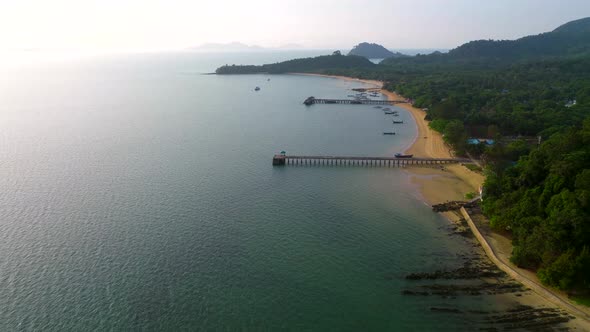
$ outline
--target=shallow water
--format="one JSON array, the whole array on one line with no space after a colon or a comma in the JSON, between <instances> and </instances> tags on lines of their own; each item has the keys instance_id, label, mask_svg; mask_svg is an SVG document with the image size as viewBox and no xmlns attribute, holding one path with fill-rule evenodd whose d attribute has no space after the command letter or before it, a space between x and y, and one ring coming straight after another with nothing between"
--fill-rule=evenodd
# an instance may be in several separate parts
<instances>
[{"instance_id":1,"label":"shallow water","mask_svg":"<svg viewBox=\"0 0 590 332\"><path fill-rule=\"evenodd\" d=\"M306 96L344 98L360 83L315 77L288 75L215 76L199 74L213 71L216 66L234 61L253 62L253 57L182 54L120 56L6 70L0 76L0 287L0 330L129 330L133 329L272 330L469 330L462 318L428 311L431 306L446 304L446 299L403 297L404 274L460 264L457 256L470 248L440 229L446 222L417 199L405 173L399 169L351 167L271 167L271 155L282 150L295 154L385 155L408 146L416 134L410 115L400 108L400 118L407 124L396 127L396 136L384 136L381 132L392 129L391 118L371 106L345 105L301 105ZM454 300L476 309L494 307L481 299L470 298ZM259 62L288 58L288 53L256 57Z\"/></svg>"}]
</instances>

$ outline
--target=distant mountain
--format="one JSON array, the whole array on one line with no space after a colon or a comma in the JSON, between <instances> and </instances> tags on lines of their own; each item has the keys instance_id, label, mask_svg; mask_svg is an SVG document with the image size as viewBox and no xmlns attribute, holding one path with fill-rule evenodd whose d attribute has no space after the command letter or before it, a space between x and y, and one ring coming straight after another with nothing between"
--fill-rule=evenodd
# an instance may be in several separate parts
<instances>
[{"instance_id":1,"label":"distant mountain","mask_svg":"<svg viewBox=\"0 0 590 332\"><path fill-rule=\"evenodd\" d=\"M230 43L209 43L203 44L199 46L189 48L189 50L197 51L210 52L231 52L254 51L259 51L264 50L264 48L256 45L248 45L238 42L234 42Z\"/></svg>"},{"instance_id":2,"label":"distant mountain","mask_svg":"<svg viewBox=\"0 0 590 332\"><path fill-rule=\"evenodd\" d=\"M553 32L562 33L571 33L576 34L580 33L585 34L590 34L590 17L586 17L588 18L584 18L572 21L562 25L554 30Z\"/></svg>"},{"instance_id":3,"label":"distant mountain","mask_svg":"<svg viewBox=\"0 0 590 332\"><path fill-rule=\"evenodd\" d=\"M550 32L544 33L537 35L524 37L516 40L504 40L500 41L486 40L474 41L463 45L449 52L449 55L461 57L496 57L513 58L549 56L556 56L583 53L590 51L590 18L586 18L567 23Z\"/></svg>"},{"instance_id":4,"label":"distant mountain","mask_svg":"<svg viewBox=\"0 0 590 332\"><path fill-rule=\"evenodd\" d=\"M398 52L405 55L412 56L419 54L426 55L434 53L446 53L450 50L448 49L437 49L428 48L424 49L399 49Z\"/></svg>"},{"instance_id":5,"label":"distant mountain","mask_svg":"<svg viewBox=\"0 0 590 332\"><path fill-rule=\"evenodd\" d=\"M584 18L564 24L553 31L525 37L514 40L479 40L469 42L451 50L445 55L440 53L417 57L407 62L426 63L458 62L462 63L475 62L491 64L496 63L509 63L515 61L539 60L549 58L590 54L590 18ZM403 63L394 59L386 59L382 64L394 64Z\"/></svg>"},{"instance_id":6,"label":"distant mountain","mask_svg":"<svg viewBox=\"0 0 590 332\"><path fill-rule=\"evenodd\" d=\"M267 64L259 66L253 65L228 65L220 67L216 70L216 74L234 74L275 73L293 73L297 72L318 73L333 69L373 68L376 65L364 57L352 55L342 55L338 50L331 55L320 56L311 58L304 58L291 60L273 64Z\"/></svg>"},{"instance_id":7,"label":"distant mountain","mask_svg":"<svg viewBox=\"0 0 590 332\"><path fill-rule=\"evenodd\" d=\"M406 55L399 53L394 53L390 51L381 45L374 43L370 43L364 42L355 46L347 55L354 55L361 56L365 57L369 59L383 59L393 57L405 57Z\"/></svg>"}]
</instances>

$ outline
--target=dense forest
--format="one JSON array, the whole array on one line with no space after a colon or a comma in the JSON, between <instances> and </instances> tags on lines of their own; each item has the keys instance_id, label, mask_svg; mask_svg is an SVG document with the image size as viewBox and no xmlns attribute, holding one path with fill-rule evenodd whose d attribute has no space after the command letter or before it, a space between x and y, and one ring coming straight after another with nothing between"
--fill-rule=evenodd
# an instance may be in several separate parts
<instances>
[{"instance_id":1,"label":"dense forest","mask_svg":"<svg viewBox=\"0 0 590 332\"><path fill-rule=\"evenodd\" d=\"M462 45L446 54L439 53L387 59L378 65L357 62L341 55L296 60L279 64L243 68L221 67L219 73L261 72L311 72L380 80L386 82L385 88L411 99L414 105L425 109L431 127L440 132L457 153L480 157L486 164L486 179L484 192L483 209L495 229L512 232L514 248L511 260L519 266L535 270L544 283L569 291L590 295L590 17L568 23L550 32L511 41L475 41ZM493 146L467 144L470 137L495 139ZM538 145L538 135L543 143Z\"/></svg>"},{"instance_id":2,"label":"dense forest","mask_svg":"<svg viewBox=\"0 0 590 332\"><path fill-rule=\"evenodd\" d=\"M491 225L497 229L508 230L512 233L514 247L511 260L519 266L536 270L540 279L546 283L564 290L576 290L586 292L590 289L590 117L584 121L583 126L576 126L554 135L531 153L522 157L514 166L504 167L497 163L488 166L483 204L485 212L490 216Z\"/></svg>"},{"instance_id":3,"label":"dense forest","mask_svg":"<svg viewBox=\"0 0 590 332\"><path fill-rule=\"evenodd\" d=\"M415 106L428 109L427 113L432 121L433 128L443 132L446 125L456 120L460 121L464 127L461 134L456 137L471 136L493 138L498 134L509 136L523 135L530 136L540 135L545 137L566 127L580 123L590 112L590 56L581 58L535 62L491 69L478 68L449 70L448 68L424 70L420 69L405 71L381 67L372 70L344 69L326 70L325 73L385 80L387 88L413 100ZM451 142L459 153L465 149L464 141L459 139Z\"/></svg>"},{"instance_id":4,"label":"dense forest","mask_svg":"<svg viewBox=\"0 0 590 332\"><path fill-rule=\"evenodd\" d=\"M376 65L364 57L352 55L347 56L343 55L337 50L332 55L318 56L319 57L297 59L271 64L266 64L258 66L252 65L227 65L221 67L216 70L216 74L246 74L265 73L276 74L292 72L317 72L327 70L334 68L350 68L367 69L375 67Z\"/></svg>"}]
</instances>

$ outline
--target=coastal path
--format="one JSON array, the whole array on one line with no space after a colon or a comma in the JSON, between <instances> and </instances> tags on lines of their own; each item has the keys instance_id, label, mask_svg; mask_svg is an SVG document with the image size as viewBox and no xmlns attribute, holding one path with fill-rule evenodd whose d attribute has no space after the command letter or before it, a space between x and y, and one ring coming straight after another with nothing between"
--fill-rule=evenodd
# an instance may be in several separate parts
<instances>
[{"instance_id":1,"label":"coastal path","mask_svg":"<svg viewBox=\"0 0 590 332\"><path fill-rule=\"evenodd\" d=\"M483 234L479 227L475 223L466 209L463 207L459 210L463 216L488 257L495 265L515 280L521 283L531 289L542 297L579 318L585 321L585 325L590 326L590 314L588 308L581 305L574 304L568 299L566 294L559 293L541 284L537 278L528 276L524 273L523 269L517 267L510 263L507 256L503 257L497 253L498 248L493 246Z\"/></svg>"}]
</instances>

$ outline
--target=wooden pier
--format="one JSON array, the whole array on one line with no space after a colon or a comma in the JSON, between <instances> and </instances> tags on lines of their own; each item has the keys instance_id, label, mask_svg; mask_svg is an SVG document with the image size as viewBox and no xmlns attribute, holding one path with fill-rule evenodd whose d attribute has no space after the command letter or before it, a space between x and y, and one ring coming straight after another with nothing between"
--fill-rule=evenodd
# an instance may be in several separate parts
<instances>
[{"instance_id":1,"label":"wooden pier","mask_svg":"<svg viewBox=\"0 0 590 332\"><path fill-rule=\"evenodd\" d=\"M379 167L403 167L415 165L429 165L440 164L463 163L472 163L472 159L460 158L406 158L384 157L366 157L344 156L294 156L279 154L274 156L272 162L274 166L296 165L307 166L356 166Z\"/></svg>"},{"instance_id":2,"label":"wooden pier","mask_svg":"<svg viewBox=\"0 0 590 332\"><path fill-rule=\"evenodd\" d=\"M370 105L394 105L400 103L405 103L405 101L385 100L358 99L323 99L312 97L308 97L303 103L308 106L315 104L347 104Z\"/></svg>"}]
</instances>

